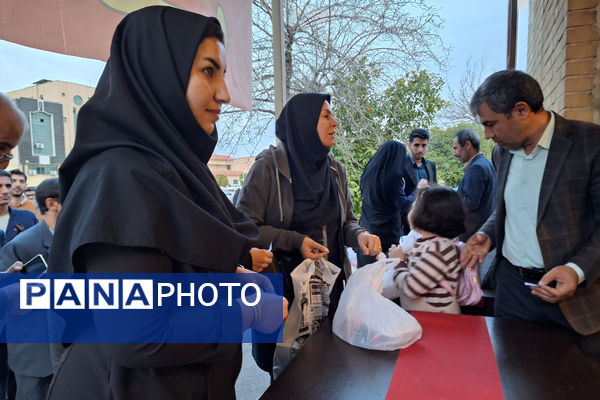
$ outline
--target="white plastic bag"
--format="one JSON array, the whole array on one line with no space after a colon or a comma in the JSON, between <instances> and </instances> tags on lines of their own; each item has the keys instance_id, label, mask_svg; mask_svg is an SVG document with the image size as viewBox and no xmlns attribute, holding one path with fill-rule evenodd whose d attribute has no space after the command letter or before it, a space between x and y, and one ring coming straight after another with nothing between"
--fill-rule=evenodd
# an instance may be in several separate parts
<instances>
[{"instance_id":1,"label":"white plastic bag","mask_svg":"<svg viewBox=\"0 0 600 400\"><path fill-rule=\"evenodd\" d=\"M398 263L399 259L386 259L364 266L352 274L341 297L333 322L332 330L339 337L352 345L368 349L390 351L408 347L421 338L422 328L416 319L396 304L381 295L383 276L387 270Z\"/></svg>"},{"instance_id":2,"label":"white plastic bag","mask_svg":"<svg viewBox=\"0 0 600 400\"><path fill-rule=\"evenodd\" d=\"M317 330L328 315L331 291L336 279L340 272L340 268L323 259L315 260L306 259L292 271L291 276L294 289L294 300L289 309L288 316L284 323L283 330L283 343L277 344L273 362L273 374L275 378L279 375L291 360L302 347L307 338Z\"/></svg>"}]
</instances>

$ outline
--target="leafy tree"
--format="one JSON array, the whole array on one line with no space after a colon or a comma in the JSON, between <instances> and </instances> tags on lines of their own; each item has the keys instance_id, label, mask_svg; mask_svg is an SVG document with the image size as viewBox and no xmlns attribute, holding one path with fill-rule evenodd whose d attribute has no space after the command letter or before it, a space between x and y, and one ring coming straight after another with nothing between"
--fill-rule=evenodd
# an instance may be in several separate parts
<instances>
[{"instance_id":1,"label":"leafy tree","mask_svg":"<svg viewBox=\"0 0 600 400\"><path fill-rule=\"evenodd\" d=\"M346 94L349 101L342 103L334 103L334 111L340 125L336 137L336 144L333 149L333 155L346 167L355 212L359 214L361 202L360 178L367 163L381 145L388 140L400 140L406 143L408 134L415 127L430 126L437 111L446 106L446 102L441 99L440 94L443 82L438 76L425 71L417 71L408 73L402 78L397 79L393 84L382 92L378 92L374 82L377 77L377 73L366 67L366 62L363 58L362 63L363 67L357 73L338 83L337 91Z\"/></svg>"},{"instance_id":2,"label":"leafy tree","mask_svg":"<svg viewBox=\"0 0 600 400\"><path fill-rule=\"evenodd\" d=\"M372 73L371 84L377 87L390 87L398 77L422 67L439 68L445 64L447 53L438 34L442 21L436 8L431 6L427 0L295 0L284 0L281 5L283 16L282 22L285 42L284 55L286 75L285 90L287 96L306 91L325 92L332 94L333 102L340 104L353 104L354 91L340 90L340 81L347 81L361 71L365 74ZM274 117L274 80L272 42L272 12L270 0L253 0L253 47L252 52L253 112L243 112L231 108L225 109L219 125L220 143L219 148L231 149L249 143L257 143L256 138L264 133L268 124ZM367 109L361 107L351 111L360 117L353 126L354 130L371 131L368 122L371 117Z\"/></svg>"},{"instance_id":3,"label":"leafy tree","mask_svg":"<svg viewBox=\"0 0 600 400\"><path fill-rule=\"evenodd\" d=\"M460 130L469 128L480 134L481 144L480 149L485 156L491 160L491 153L494 143L484 138L483 131L479 125L465 122L445 128L436 127L431 129L432 137L430 141L428 152L426 156L429 160L435 162L437 171L438 182L450 187L457 188L463 176L463 165L453 155L453 150L452 146L454 134Z\"/></svg>"},{"instance_id":4,"label":"leafy tree","mask_svg":"<svg viewBox=\"0 0 600 400\"><path fill-rule=\"evenodd\" d=\"M221 174L214 175L216 180L219 185L219 186L224 187L228 186L229 183L227 178L225 175Z\"/></svg>"}]
</instances>

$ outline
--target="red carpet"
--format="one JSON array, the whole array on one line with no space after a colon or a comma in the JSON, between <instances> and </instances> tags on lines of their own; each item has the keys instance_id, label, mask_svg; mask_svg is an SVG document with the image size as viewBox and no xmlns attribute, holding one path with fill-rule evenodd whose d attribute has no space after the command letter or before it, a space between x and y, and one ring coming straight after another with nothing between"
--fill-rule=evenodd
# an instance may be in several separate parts
<instances>
[{"instance_id":1,"label":"red carpet","mask_svg":"<svg viewBox=\"0 0 600 400\"><path fill-rule=\"evenodd\" d=\"M484 317L421 312L411 312L423 328L423 338L405 350L401 350L386 398L387 400L404 399L414 399L420 400L437 399L484 400L503 399L501 384L497 364Z\"/></svg>"}]
</instances>

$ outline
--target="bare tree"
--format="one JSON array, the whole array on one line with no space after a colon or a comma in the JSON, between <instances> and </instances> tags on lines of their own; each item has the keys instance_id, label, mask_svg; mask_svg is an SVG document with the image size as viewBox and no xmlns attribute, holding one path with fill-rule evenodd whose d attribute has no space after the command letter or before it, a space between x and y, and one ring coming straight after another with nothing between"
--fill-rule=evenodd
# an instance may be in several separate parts
<instances>
[{"instance_id":1,"label":"bare tree","mask_svg":"<svg viewBox=\"0 0 600 400\"><path fill-rule=\"evenodd\" d=\"M372 119L366 107L356 100L355 92L364 84L368 84L372 96L383 95L384 90L410 71L421 69L441 69L445 64L447 52L438 33L442 22L436 9L423 0L282 0L286 76L285 90L288 96L305 91L329 92L335 103L344 104L354 107L364 117L357 119L356 129L373 131L368 123L362 127L361 121L367 122ZM230 109L220 125L221 147L234 148L244 143L256 143L256 137L263 134L269 121L274 118L274 91L272 41L271 0L253 0L253 111L249 113ZM377 76L375 81L365 82L358 78L365 68ZM351 91L347 85L350 80L360 87Z\"/></svg>"},{"instance_id":2,"label":"bare tree","mask_svg":"<svg viewBox=\"0 0 600 400\"><path fill-rule=\"evenodd\" d=\"M475 91L483 81L486 70L486 64L483 57L476 61L471 59L467 60L465 70L462 74L458 88L449 88L449 106L441 112L440 116L446 125L454 125L464 123L478 123L477 119L472 115L469 106L471 98Z\"/></svg>"}]
</instances>

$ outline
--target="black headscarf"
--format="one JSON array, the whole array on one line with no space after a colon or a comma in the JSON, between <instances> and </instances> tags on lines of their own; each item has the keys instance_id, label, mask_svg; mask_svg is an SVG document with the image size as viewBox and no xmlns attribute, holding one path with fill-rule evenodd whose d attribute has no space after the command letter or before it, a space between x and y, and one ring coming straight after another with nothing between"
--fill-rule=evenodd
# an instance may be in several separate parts
<instances>
[{"instance_id":1,"label":"black headscarf","mask_svg":"<svg viewBox=\"0 0 600 400\"><path fill-rule=\"evenodd\" d=\"M210 135L201 128L187 104L185 94L192 65L199 45L205 37L207 23L216 19L168 7L149 7L127 15L115 30L110 56L93 97L84 105L79 113L75 146L60 169L60 188L63 208L55 231L50 268L54 272L79 272L73 262L74 253L83 245L93 243L152 248L177 261L219 272L232 272L257 238L257 228L245 215L235 209L221 191L206 164L212 153L218 138L216 130Z\"/></svg>"},{"instance_id":2,"label":"black headscarf","mask_svg":"<svg viewBox=\"0 0 600 400\"><path fill-rule=\"evenodd\" d=\"M317 131L317 126L324 101L330 101L330 96L325 94L307 93L302 93L294 96L286 104L276 122L276 135L285 145L290 166L294 199L294 209L291 229L307 235L314 240L322 243L322 226L327 225L328 246L330 250L330 260L339 266L339 250L341 239L341 226L339 198L330 172L329 155L329 149L322 144Z\"/></svg>"},{"instance_id":3,"label":"black headscarf","mask_svg":"<svg viewBox=\"0 0 600 400\"><path fill-rule=\"evenodd\" d=\"M396 202L403 183L402 175L405 167L406 155L406 148L402 143L395 141L388 141L381 146L367 164L361 177L360 184L362 195L362 208L360 224L379 236L385 248L388 242L397 243L400 236L400 214L402 210L398 209Z\"/></svg>"}]
</instances>

